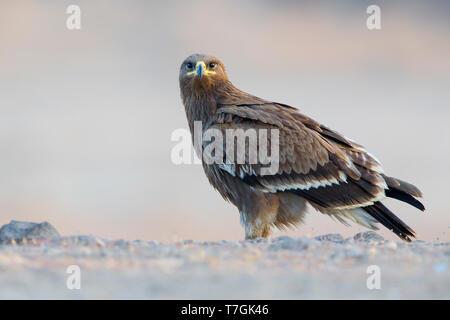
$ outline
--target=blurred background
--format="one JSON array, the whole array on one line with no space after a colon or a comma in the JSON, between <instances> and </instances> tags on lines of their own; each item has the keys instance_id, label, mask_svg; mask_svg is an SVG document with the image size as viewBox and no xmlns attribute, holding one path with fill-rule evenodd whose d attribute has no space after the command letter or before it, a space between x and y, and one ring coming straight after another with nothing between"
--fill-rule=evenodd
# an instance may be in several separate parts
<instances>
[{"instance_id":1,"label":"blurred background","mask_svg":"<svg viewBox=\"0 0 450 320\"><path fill-rule=\"evenodd\" d=\"M226 64L229 76L237 87L264 98L298 107L302 112L361 143L381 160L387 173L415 184L424 191L425 214L395 201L387 201L388 206L410 225L422 240L450 240L450 204L448 196L450 176L450 1L422 1L229 1L43 1L2 0L0 6L0 226L12 220L49 221L64 235L92 233L101 237L169 241L184 239L220 240L244 238L237 210L210 187L200 165L176 165L171 162L171 133L178 128L187 128L185 113L179 97L178 76L179 66L186 56L197 52L213 54ZM275 233L297 236L337 233L349 236L365 229L357 226L348 228L311 210L305 224L292 231ZM367 8L372 3L381 7L381 30L369 31L366 26ZM81 30L66 29L67 7L73 3L81 7ZM396 237L384 229L381 234L390 240Z\"/></svg>"}]
</instances>

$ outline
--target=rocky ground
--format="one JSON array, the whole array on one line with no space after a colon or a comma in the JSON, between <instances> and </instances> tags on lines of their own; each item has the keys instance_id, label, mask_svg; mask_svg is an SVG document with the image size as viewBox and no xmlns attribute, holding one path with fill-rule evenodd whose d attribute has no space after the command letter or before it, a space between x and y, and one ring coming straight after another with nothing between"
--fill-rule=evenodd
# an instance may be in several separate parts
<instances>
[{"instance_id":1,"label":"rocky ground","mask_svg":"<svg viewBox=\"0 0 450 320\"><path fill-rule=\"evenodd\" d=\"M280 237L268 240L203 242L189 240L173 243L161 243L154 241L112 241L93 236L79 236L61 237L50 224L39 224L13 222L0 228L0 299L73 299L99 298L104 299L346 299L450 299L450 243L416 241L409 243L386 241L375 232L365 232L346 239L337 234L310 238Z\"/></svg>"}]
</instances>

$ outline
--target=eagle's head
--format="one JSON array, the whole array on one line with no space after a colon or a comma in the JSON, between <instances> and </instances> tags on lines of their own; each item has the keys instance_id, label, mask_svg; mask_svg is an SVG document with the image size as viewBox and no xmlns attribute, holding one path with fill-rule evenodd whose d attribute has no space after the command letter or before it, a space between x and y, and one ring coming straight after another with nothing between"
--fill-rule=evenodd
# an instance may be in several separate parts
<instances>
[{"instance_id":1,"label":"eagle's head","mask_svg":"<svg viewBox=\"0 0 450 320\"><path fill-rule=\"evenodd\" d=\"M186 58L181 65L179 77L180 83L180 87L182 90L196 90L207 89L228 81L228 78L223 63L215 57L203 54L193 54Z\"/></svg>"}]
</instances>

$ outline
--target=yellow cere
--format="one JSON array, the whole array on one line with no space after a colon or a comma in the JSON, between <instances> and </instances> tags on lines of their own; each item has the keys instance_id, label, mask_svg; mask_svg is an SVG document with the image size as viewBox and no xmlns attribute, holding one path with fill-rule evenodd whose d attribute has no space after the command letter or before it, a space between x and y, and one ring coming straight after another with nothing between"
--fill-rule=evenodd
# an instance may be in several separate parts
<instances>
[{"instance_id":1,"label":"yellow cere","mask_svg":"<svg viewBox=\"0 0 450 320\"><path fill-rule=\"evenodd\" d=\"M211 74L216 74L216 72L215 71L207 70L206 65L204 61L198 61L196 65L194 71L188 72L187 75L198 75L199 66L201 66L202 70L202 76L205 76Z\"/></svg>"}]
</instances>

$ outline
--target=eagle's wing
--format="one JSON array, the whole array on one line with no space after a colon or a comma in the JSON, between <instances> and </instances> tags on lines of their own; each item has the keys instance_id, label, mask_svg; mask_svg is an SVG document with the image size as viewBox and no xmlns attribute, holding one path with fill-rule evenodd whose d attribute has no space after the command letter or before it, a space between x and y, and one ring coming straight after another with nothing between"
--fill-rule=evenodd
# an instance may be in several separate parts
<instances>
[{"instance_id":1,"label":"eagle's wing","mask_svg":"<svg viewBox=\"0 0 450 320\"><path fill-rule=\"evenodd\" d=\"M268 166L257 163L249 163L248 159L242 164L223 164L222 168L229 173L238 177L248 184L264 192L292 191L302 196L312 202L324 208L343 209L370 205L386 196L384 190L388 188L383 178L380 164L362 148L335 132L321 125L293 109L277 104L272 103L256 105L223 106L219 108L214 121L214 127L222 130L231 129L278 129L279 135L279 168L277 174L263 175L261 169ZM269 151L272 142L270 133L267 134Z\"/></svg>"},{"instance_id":2,"label":"eagle's wing","mask_svg":"<svg viewBox=\"0 0 450 320\"><path fill-rule=\"evenodd\" d=\"M306 199L316 206L331 211L340 210L344 211L361 207L368 208L366 212L407 241L414 232L378 201L386 197L386 191L390 189L386 181L393 178L384 176L380 163L361 146L332 130L301 114L295 108L275 103L263 103L261 104L221 105L209 126L224 131L228 129L279 129L279 170L274 174L263 174L261 169L267 166L257 163L249 163L248 149L244 164L228 163L218 164L221 169L238 178L247 184L264 192L273 193L289 191ZM412 196L420 196L420 191L410 189L415 187L408 184L409 189L395 189L408 199L403 200L423 210L423 205ZM270 132L267 136L269 150L272 142Z\"/></svg>"}]
</instances>

